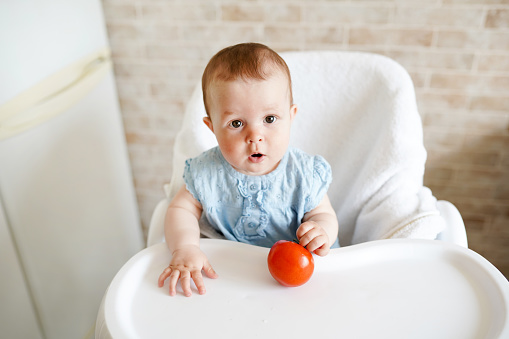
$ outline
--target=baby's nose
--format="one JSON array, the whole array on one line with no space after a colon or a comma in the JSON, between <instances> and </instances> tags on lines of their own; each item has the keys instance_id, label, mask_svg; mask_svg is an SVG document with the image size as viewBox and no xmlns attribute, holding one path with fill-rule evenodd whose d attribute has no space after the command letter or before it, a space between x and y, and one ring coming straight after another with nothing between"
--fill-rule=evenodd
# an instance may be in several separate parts
<instances>
[{"instance_id":1,"label":"baby's nose","mask_svg":"<svg viewBox=\"0 0 509 339\"><path fill-rule=\"evenodd\" d=\"M250 131L249 132L247 138L248 143L255 143L263 141L263 137L261 133L258 130L254 129Z\"/></svg>"}]
</instances>

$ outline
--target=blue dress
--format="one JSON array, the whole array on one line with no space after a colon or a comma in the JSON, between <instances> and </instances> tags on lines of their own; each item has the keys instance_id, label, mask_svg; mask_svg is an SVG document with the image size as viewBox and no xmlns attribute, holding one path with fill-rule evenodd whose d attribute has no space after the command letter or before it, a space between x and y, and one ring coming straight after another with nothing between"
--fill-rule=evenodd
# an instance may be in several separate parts
<instances>
[{"instance_id":1,"label":"blue dress","mask_svg":"<svg viewBox=\"0 0 509 339\"><path fill-rule=\"evenodd\" d=\"M317 207L325 195L332 179L331 167L323 157L309 155L298 149L290 147L276 169L266 175L258 176L245 175L235 170L224 158L219 148L215 147L194 158L186 160L184 178L187 189L202 206L205 220L216 230L224 235L227 239L266 247L270 247L278 240L296 240L296 232L305 214Z\"/></svg>"}]
</instances>

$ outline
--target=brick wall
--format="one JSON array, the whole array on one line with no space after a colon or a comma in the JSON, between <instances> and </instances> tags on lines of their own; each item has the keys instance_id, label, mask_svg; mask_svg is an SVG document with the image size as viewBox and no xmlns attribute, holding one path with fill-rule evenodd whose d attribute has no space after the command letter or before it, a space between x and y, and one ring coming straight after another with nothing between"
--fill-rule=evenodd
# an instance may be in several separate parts
<instances>
[{"instance_id":1,"label":"brick wall","mask_svg":"<svg viewBox=\"0 0 509 339\"><path fill-rule=\"evenodd\" d=\"M509 0L380 0L376 1L290 0L213 1L209 0L102 0L114 59L116 76L140 211L145 231L155 204L163 197L162 186L171 176L172 144L182 119L185 104L208 59L221 48L238 42L255 41L265 43L278 51L325 49L370 51L387 55L402 64L410 73L415 83L419 108L423 119L425 144L429 153L425 181L437 198L451 201L459 208L465 221L471 248L484 256L509 277Z\"/></svg>"}]
</instances>

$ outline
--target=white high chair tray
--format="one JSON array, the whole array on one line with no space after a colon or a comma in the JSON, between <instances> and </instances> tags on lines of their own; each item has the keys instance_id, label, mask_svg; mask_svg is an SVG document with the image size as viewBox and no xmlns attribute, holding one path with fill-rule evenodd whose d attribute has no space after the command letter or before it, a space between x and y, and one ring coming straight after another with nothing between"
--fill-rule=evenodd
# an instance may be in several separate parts
<instances>
[{"instance_id":1,"label":"white high chair tray","mask_svg":"<svg viewBox=\"0 0 509 339\"><path fill-rule=\"evenodd\" d=\"M269 249L223 240L202 239L201 246L220 278L214 280L204 277L207 293L200 296L194 287L192 298L184 297L181 290L175 297L168 296L168 282L162 289L157 286L158 276L169 263L170 254L164 243L154 245L137 254L121 269L112 282L104 301L104 315L109 332L113 338L193 338L206 337L229 338L321 338L509 338L509 282L492 264L476 253L459 246L439 241L413 240L383 240L332 250L327 257L315 257L315 270L311 279L303 286L291 288L280 286L270 275L266 262Z\"/></svg>"}]
</instances>

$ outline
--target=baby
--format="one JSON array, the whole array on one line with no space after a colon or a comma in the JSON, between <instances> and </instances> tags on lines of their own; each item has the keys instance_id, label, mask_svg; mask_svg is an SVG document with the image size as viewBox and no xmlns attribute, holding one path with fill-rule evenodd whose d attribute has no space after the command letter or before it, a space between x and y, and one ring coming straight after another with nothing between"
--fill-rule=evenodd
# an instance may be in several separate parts
<instances>
[{"instance_id":1,"label":"baby","mask_svg":"<svg viewBox=\"0 0 509 339\"><path fill-rule=\"evenodd\" d=\"M207 116L202 120L216 136L218 146L186 161L184 175L185 182L168 207L165 222L165 238L172 255L170 264L159 277L158 283L161 288L169 277L169 295L176 295L176 286L179 279L185 296L191 296L191 278L195 284L200 295L206 293L201 270L210 278L217 278L216 274L199 245L200 234L199 221L203 214L206 222L228 239L268 247L280 239L291 240L296 239L311 252L321 256L327 255L331 247L337 247L338 224L337 218L327 195L327 190L332 179L329 164L320 156L312 156L289 146L290 130L298 108L293 102L290 72L284 60L275 52L266 46L255 43L245 43L223 49L209 61L202 78L203 97Z\"/></svg>"}]
</instances>

